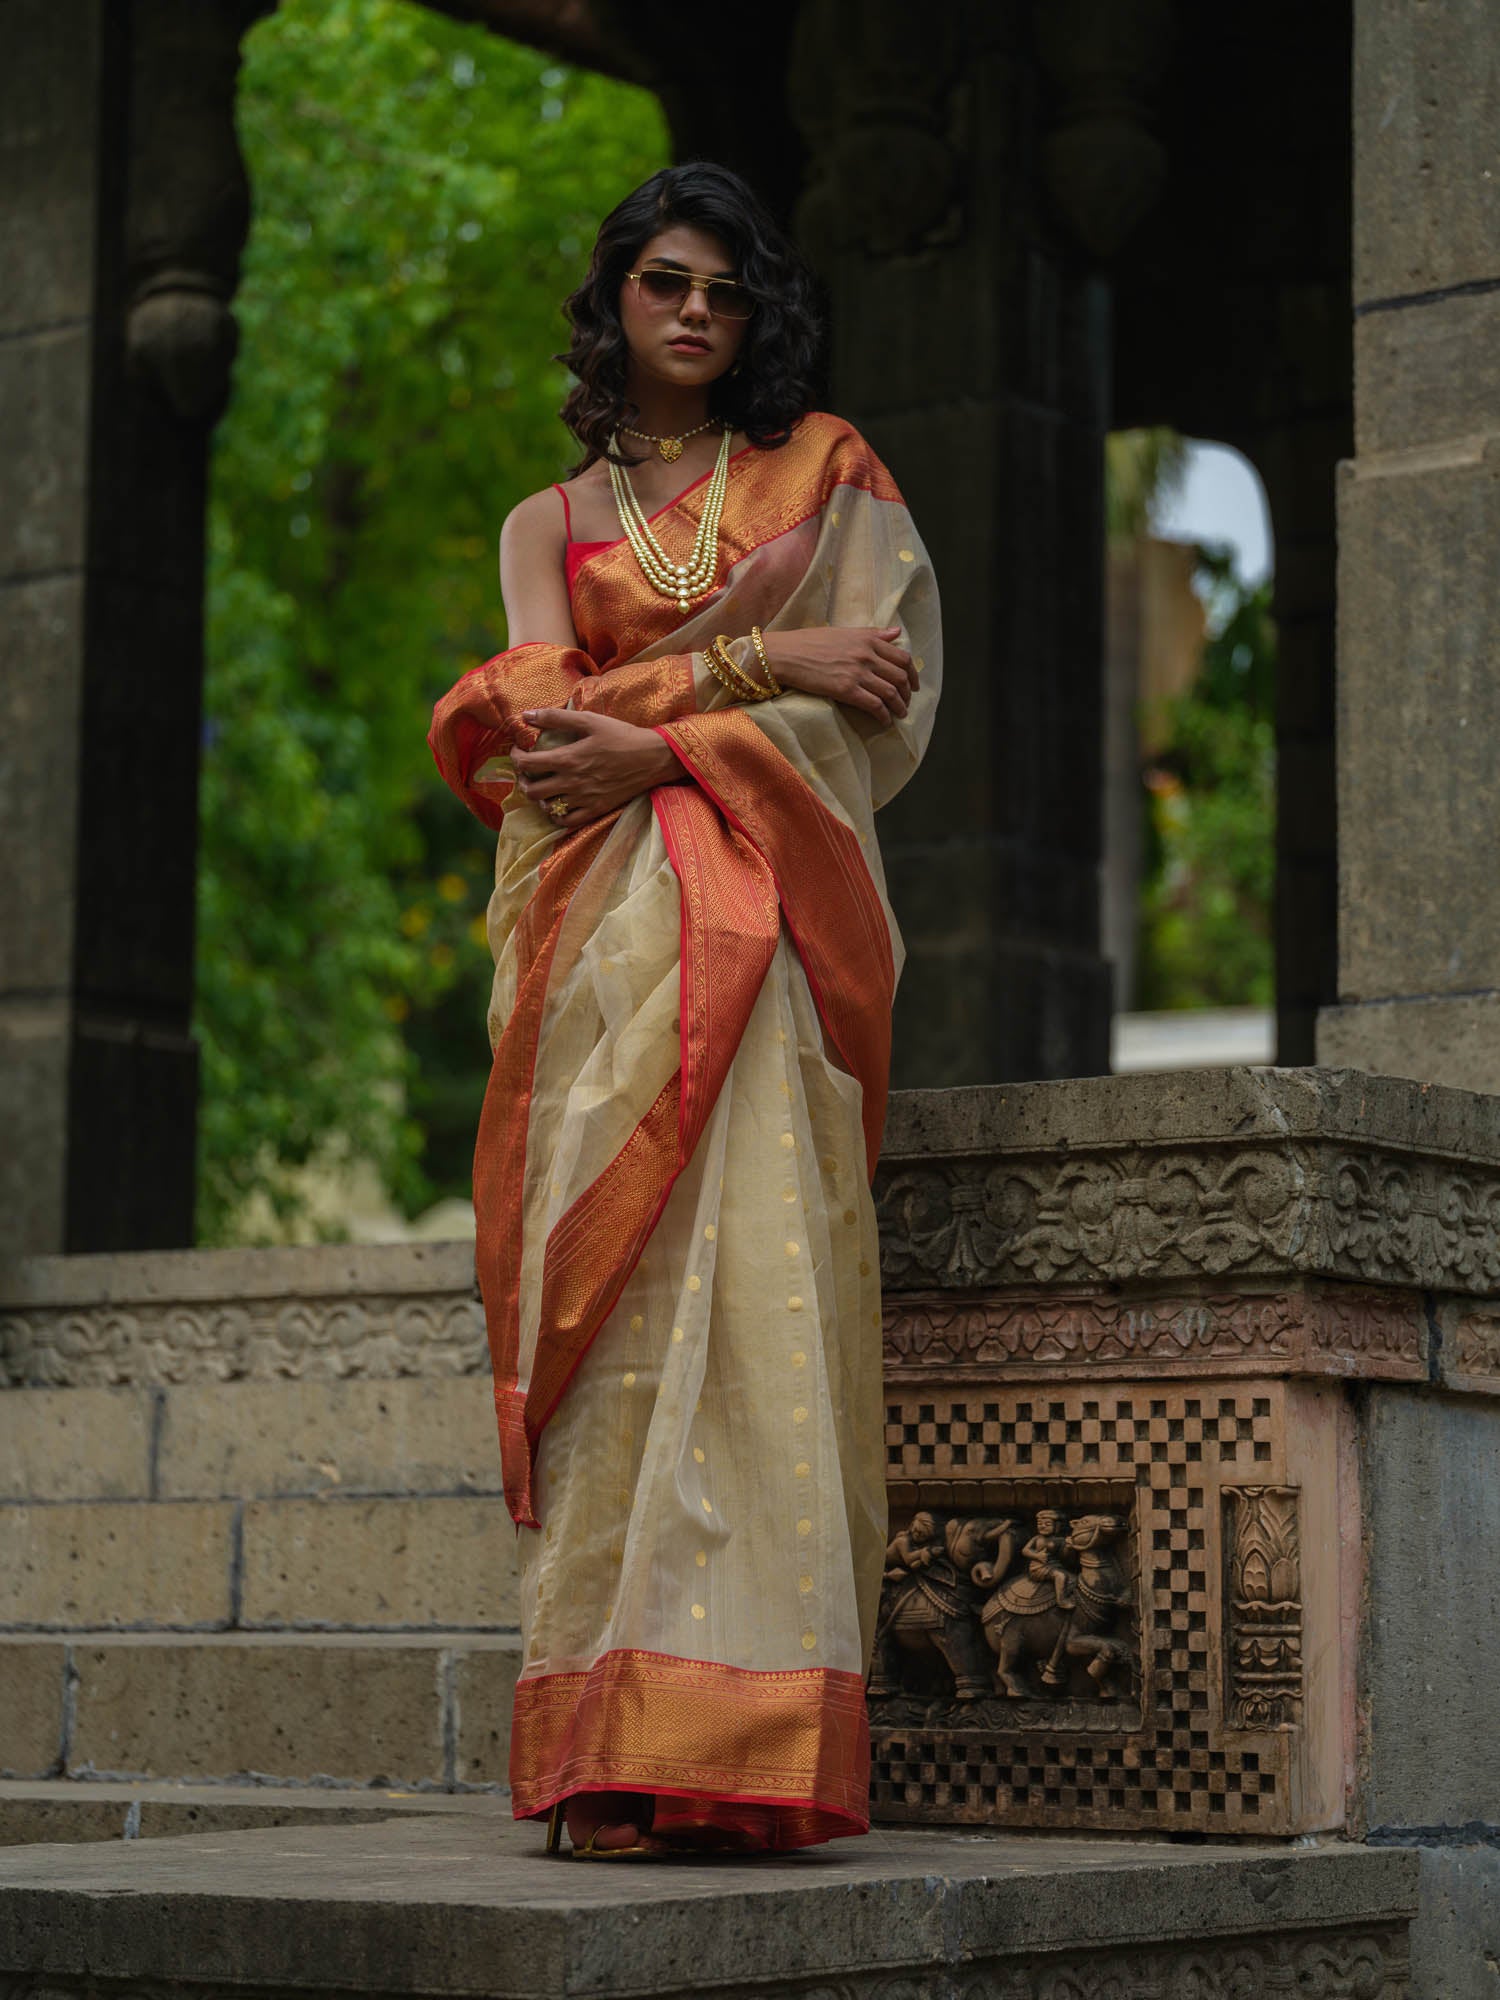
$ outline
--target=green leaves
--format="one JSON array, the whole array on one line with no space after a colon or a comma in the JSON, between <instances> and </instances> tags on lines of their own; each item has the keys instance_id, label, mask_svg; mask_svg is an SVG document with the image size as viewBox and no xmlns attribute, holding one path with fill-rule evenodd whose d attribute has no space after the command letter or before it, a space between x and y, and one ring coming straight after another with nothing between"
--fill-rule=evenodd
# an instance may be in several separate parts
<instances>
[{"instance_id":1,"label":"green leaves","mask_svg":"<svg viewBox=\"0 0 1500 2000\"><path fill-rule=\"evenodd\" d=\"M578 280L600 216L666 158L665 132L655 99L396 0L287 0L247 38L239 120L254 193L254 219L237 307L243 333L233 401L216 440L212 499L197 1022L204 1049L199 1237L220 1242L245 1227L245 1199L258 1192L287 1222L302 1200L289 1171L328 1147L373 1164L408 1207L467 1188L468 1155L489 1060L484 1021L491 965L480 935L491 861L468 817L438 784L424 740L433 701L459 674L506 643L494 558L500 521L519 498L556 478L574 454L555 413L563 395L561 300ZM402 916L430 905L425 929Z\"/></svg>"},{"instance_id":2,"label":"green leaves","mask_svg":"<svg viewBox=\"0 0 1500 2000\"><path fill-rule=\"evenodd\" d=\"M1203 564L1213 588L1217 617L1196 685L1170 702L1167 744L1146 777L1148 791L1147 866L1142 896L1137 1005L1147 1008L1270 1005L1274 999L1272 912L1274 884L1275 768L1274 690L1275 642L1269 582L1250 589L1236 581L1228 555L1205 550Z\"/></svg>"}]
</instances>

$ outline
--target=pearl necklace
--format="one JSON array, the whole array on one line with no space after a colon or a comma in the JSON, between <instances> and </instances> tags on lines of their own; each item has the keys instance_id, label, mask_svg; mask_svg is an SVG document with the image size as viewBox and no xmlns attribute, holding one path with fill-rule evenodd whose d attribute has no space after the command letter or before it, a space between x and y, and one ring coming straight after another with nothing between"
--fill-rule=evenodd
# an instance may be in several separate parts
<instances>
[{"instance_id":1,"label":"pearl necklace","mask_svg":"<svg viewBox=\"0 0 1500 2000\"><path fill-rule=\"evenodd\" d=\"M648 584L659 594L676 600L679 611L685 614L693 602L712 593L717 584L719 525L727 490L732 427L726 426L714 469L709 479L703 507L689 563L673 564L652 529L636 497L625 470L611 453L607 459L610 481L622 528Z\"/></svg>"}]
</instances>

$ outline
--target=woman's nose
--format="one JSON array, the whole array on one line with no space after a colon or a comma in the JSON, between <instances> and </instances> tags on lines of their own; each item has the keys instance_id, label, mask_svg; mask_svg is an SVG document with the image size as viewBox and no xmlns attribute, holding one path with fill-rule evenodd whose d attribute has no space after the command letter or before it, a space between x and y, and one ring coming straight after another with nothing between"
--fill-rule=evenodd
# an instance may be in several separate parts
<instances>
[{"instance_id":1,"label":"woman's nose","mask_svg":"<svg viewBox=\"0 0 1500 2000\"><path fill-rule=\"evenodd\" d=\"M690 286L680 309L680 317L703 320L711 317L711 309L705 287L695 284Z\"/></svg>"}]
</instances>

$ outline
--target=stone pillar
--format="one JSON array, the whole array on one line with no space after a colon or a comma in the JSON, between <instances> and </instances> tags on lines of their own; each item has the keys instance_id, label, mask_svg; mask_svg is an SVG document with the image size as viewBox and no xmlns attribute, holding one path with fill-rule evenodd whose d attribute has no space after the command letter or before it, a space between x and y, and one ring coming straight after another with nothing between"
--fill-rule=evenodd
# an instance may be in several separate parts
<instances>
[{"instance_id":1,"label":"stone pillar","mask_svg":"<svg viewBox=\"0 0 1500 2000\"><path fill-rule=\"evenodd\" d=\"M231 122L239 34L266 0L13 0L0 13L0 425L7 442L0 478L0 841L9 860L0 888L0 1251L101 1249L192 1241L197 1054L190 1036L206 445L227 389L235 333L228 307L249 208Z\"/></svg>"},{"instance_id":2,"label":"stone pillar","mask_svg":"<svg viewBox=\"0 0 1500 2000\"><path fill-rule=\"evenodd\" d=\"M1339 1004L1320 1017L1319 1060L1488 1091L1500 1091L1500 814L1497 810L1495 744L1500 732L1500 560L1500 167L1493 138L1500 120L1500 40L1489 0L1450 0L1413 10L1398 0L1357 0L1354 122L1356 454L1341 483L1338 690L1340 906Z\"/></svg>"},{"instance_id":3,"label":"stone pillar","mask_svg":"<svg viewBox=\"0 0 1500 2000\"><path fill-rule=\"evenodd\" d=\"M1111 979L1098 940L1101 833L1102 478L1110 347L1109 291L1095 264L1153 194L1162 162L1130 117L1134 22L1154 7L983 8L931 10L918 27L899 0L809 0L800 17L790 90L812 157L796 227L829 285L833 327L833 399L890 461L933 553L943 600L947 665L943 713L924 771L881 816L881 847L909 954L896 1004L897 1080L925 1084L1096 1073L1107 1069Z\"/></svg>"}]
</instances>

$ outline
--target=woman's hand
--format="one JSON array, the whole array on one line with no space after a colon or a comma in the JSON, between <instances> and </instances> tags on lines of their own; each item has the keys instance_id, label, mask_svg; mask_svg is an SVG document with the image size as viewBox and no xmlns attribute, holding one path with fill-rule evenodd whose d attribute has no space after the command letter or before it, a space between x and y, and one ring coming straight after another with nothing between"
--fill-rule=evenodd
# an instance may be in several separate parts
<instances>
[{"instance_id":1,"label":"woman's hand","mask_svg":"<svg viewBox=\"0 0 1500 2000\"><path fill-rule=\"evenodd\" d=\"M763 633L763 641L778 682L871 714L886 726L907 714L915 683L910 654L897 643L900 626L881 628L813 628Z\"/></svg>"},{"instance_id":2,"label":"woman's hand","mask_svg":"<svg viewBox=\"0 0 1500 2000\"><path fill-rule=\"evenodd\" d=\"M656 732L603 714L559 708L541 708L525 712L522 719L539 730L571 731L573 741L553 749L512 750L509 758L516 772L517 789L530 801L541 806L549 798L566 797L569 810L554 820L560 828L573 829L606 814L656 786L679 780L686 774L668 745Z\"/></svg>"}]
</instances>

